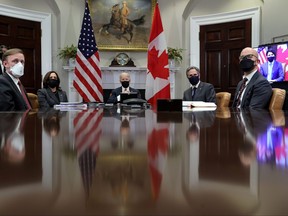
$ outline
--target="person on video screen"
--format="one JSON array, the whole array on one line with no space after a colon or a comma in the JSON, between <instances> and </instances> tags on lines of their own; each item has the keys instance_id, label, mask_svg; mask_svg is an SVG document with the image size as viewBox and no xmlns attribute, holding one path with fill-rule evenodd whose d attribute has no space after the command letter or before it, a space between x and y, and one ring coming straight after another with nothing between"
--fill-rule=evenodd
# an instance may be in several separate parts
<instances>
[{"instance_id":1,"label":"person on video screen","mask_svg":"<svg viewBox=\"0 0 288 216\"><path fill-rule=\"evenodd\" d=\"M284 79L284 72L283 68L282 63L276 60L276 55L274 51L272 50L268 50L266 53L267 61L260 66L260 73L270 82L276 82L283 81Z\"/></svg>"}]
</instances>

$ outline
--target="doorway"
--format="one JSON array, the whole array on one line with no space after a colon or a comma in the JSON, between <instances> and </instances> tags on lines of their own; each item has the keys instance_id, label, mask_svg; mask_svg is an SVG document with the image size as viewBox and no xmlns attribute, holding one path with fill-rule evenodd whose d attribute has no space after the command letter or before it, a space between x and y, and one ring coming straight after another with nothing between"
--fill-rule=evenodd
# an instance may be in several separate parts
<instances>
[{"instance_id":1,"label":"doorway","mask_svg":"<svg viewBox=\"0 0 288 216\"><path fill-rule=\"evenodd\" d=\"M200 31L201 27L206 26L210 27L214 26L216 27L220 24L231 23L232 26L238 24L237 21L244 21L248 25L250 24L250 42L242 44L244 46L249 43L249 46L256 47L259 45L260 31L260 7L257 7L239 11L219 14L215 14L202 16L192 17L190 19L190 65L194 65L200 67L201 73L201 80L214 83L210 80L214 77L207 77L211 75L206 73L208 72L204 72L204 76L202 78L203 69L201 63L201 58L200 56L204 55L205 51L201 53L200 44ZM232 93L232 99L233 99L236 86L233 85L240 80L241 76L238 72L238 74L234 74L236 77L228 79L233 79L229 86L227 83L224 85L216 83L215 87L217 92L224 90ZM244 47L238 48L238 50L233 50L233 54L229 53L230 54L222 57L226 59L226 62L230 62L232 64L237 68L238 60L236 65L229 60L232 54L234 60L237 55L237 61L240 52ZM215 58L216 54L211 52L211 59L213 54L214 54L213 58ZM213 64L211 67L211 74L213 71ZM224 67L223 63L221 63L221 67ZM202 59L206 59L203 56ZM236 79L238 75L238 81ZM231 27L227 27L228 29Z\"/></svg>"},{"instance_id":2,"label":"doorway","mask_svg":"<svg viewBox=\"0 0 288 216\"><path fill-rule=\"evenodd\" d=\"M24 75L21 80L27 92L36 93L39 88L41 88L41 34L41 27L39 22L24 20L0 15L0 44L5 45L9 48L19 48L23 50L25 57L25 62Z\"/></svg>"},{"instance_id":3,"label":"doorway","mask_svg":"<svg viewBox=\"0 0 288 216\"><path fill-rule=\"evenodd\" d=\"M41 58L40 68L38 72L41 80L43 75L44 74L52 69L52 33L51 14L42 12L40 11L36 11L25 9L14 7L8 5L0 4L0 15L3 16L7 16L7 14L9 18L14 18L25 21L29 21L38 22L40 25L41 32L40 37L41 48L40 49L40 60ZM25 87L28 92L34 92L35 90L35 86L29 87L30 85L26 80L24 83ZM0 41L0 44L5 43L5 42ZM27 83L29 86L27 86L30 88L26 88ZM26 53L26 50L23 51ZM2 27L1 25L1 29L2 31ZM25 67L25 71L26 73L26 69Z\"/></svg>"},{"instance_id":4,"label":"doorway","mask_svg":"<svg viewBox=\"0 0 288 216\"><path fill-rule=\"evenodd\" d=\"M200 27L200 57L201 79L203 81L213 84L216 92L230 92L233 98L238 83L242 77L242 73L239 68L239 57L241 50L245 47L251 46L251 19L231 22L218 24L206 25Z\"/></svg>"}]
</instances>

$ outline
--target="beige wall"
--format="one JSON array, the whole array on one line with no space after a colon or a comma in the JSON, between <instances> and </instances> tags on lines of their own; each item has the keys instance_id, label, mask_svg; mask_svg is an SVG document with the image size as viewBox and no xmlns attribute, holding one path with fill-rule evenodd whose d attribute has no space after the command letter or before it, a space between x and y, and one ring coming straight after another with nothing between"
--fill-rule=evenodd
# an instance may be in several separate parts
<instances>
[{"instance_id":1,"label":"beige wall","mask_svg":"<svg viewBox=\"0 0 288 216\"><path fill-rule=\"evenodd\" d=\"M191 16L202 16L240 10L255 7L261 7L261 24L260 43L268 43L272 42L272 38L276 36L287 34L288 24L285 17L288 4L288 0L196 0L158 0L166 39L168 46L185 48L184 59L181 71L176 74L176 97L181 98L184 90L189 86L184 74L185 69L189 63L189 31L190 33L189 21ZM84 0L0 0L0 4L3 4L52 14L52 69L62 71L63 88L68 84L63 81L67 79L67 75L62 69L62 63L57 57L58 49L66 45L77 44L80 31L82 18L84 9ZM145 67L147 63L147 52L138 52L126 51L133 59L136 65ZM100 51L101 62L101 66L108 66L115 55L116 52Z\"/></svg>"}]
</instances>

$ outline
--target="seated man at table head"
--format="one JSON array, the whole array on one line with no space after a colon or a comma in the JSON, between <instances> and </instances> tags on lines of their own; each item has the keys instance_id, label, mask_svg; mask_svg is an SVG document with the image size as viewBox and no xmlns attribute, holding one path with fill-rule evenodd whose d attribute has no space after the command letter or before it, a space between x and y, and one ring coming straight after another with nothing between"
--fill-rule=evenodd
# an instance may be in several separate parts
<instances>
[{"instance_id":1,"label":"seated man at table head","mask_svg":"<svg viewBox=\"0 0 288 216\"><path fill-rule=\"evenodd\" d=\"M48 71L44 77L43 82L43 88L37 91L39 106L40 109L51 108L56 104L60 104L60 102L68 102L68 100L66 92L61 89L60 84L60 79L56 71Z\"/></svg>"},{"instance_id":2,"label":"seated man at table head","mask_svg":"<svg viewBox=\"0 0 288 216\"><path fill-rule=\"evenodd\" d=\"M258 55L257 51L250 47L247 47L242 50L239 58L241 74L241 76L243 72L243 78L238 84L235 92L235 96L233 102L232 107L239 108L243 108L264 109L268 108L270 100L272 93L272 88L270 84L265 77L263 77L259 71L257 66L259 62Z\"/></svg>"},{"instance_id":3,"label":"seated man at table head","mask_svg":"<svg viewBox=\"0 0 288 216\"><path fill-rule=\"evenodd\" d=\"M184 91L183 98L184 101L195 101L212 102L216 103L216 96L214 87L212 84L200 81L200 69L194 66L193 66L186 68L186 75L191 85L188 89Z\"/></svg>"},{"instance_id":4,"label":"seated man at table head","mask_svg":"<svg viewBox=\"0 0 288 216\"><path fill-rule=\"evenodd\" d=\"M19 78L24 75L24 69L25 59L24 54L22 50L17 48L13 48L15 49L10 49L5 52L2 57L2 61L5 68L6 73L0 76L0 111L25 111L31 108L31 104L29 100L26 92L24 88L21 83Z\"/></svg>"},{"instance_id":5,"label":"seated man at table head","mask_svg":"<svg viewBox=\"0 0 288 216\"><path fill-rule=\"evenodd\" d=\"M112 91L107 101L107 103L115 103L120 102L120 93L125 93L129 94L131 92L136 92L139 99L141 99L141 95L139 90L134 88L130 87L130 81L131 81L129 73L125 72L121 72L119 79L120 78L121 87L119 87L113 90Z\"/></svg>"}]
</instances>

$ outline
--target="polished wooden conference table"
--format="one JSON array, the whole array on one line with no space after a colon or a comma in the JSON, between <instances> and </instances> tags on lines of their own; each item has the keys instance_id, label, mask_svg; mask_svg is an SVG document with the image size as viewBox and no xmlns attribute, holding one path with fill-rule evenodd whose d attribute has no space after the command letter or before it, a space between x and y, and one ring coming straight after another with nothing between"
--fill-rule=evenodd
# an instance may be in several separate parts
<instances>
[{"instance_id":1,"label":"polished wooden conference table","mask_svg":"<svg viewBox=\"0 0 288 216\"><path fill-rule=\"evenodd\" d=\"M83 110L53 110L24 113L0 113L1 156L0 161L0 215L151 215L288 215L288 143L287 112L280 110L276 111L248 110L237 111L226 108L209 111L192 110L183 112L156 112L152 110L123 108L119 107L108 107Z\"/></svg>"}]
</instances>

